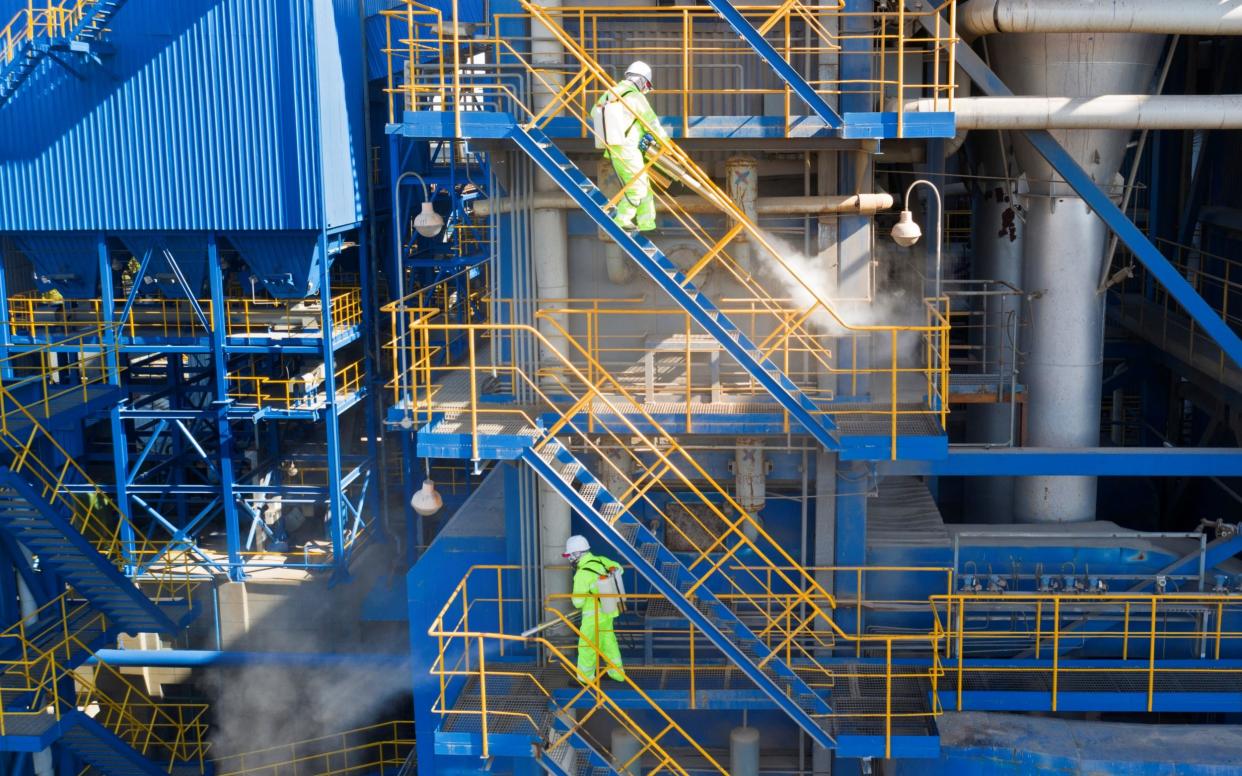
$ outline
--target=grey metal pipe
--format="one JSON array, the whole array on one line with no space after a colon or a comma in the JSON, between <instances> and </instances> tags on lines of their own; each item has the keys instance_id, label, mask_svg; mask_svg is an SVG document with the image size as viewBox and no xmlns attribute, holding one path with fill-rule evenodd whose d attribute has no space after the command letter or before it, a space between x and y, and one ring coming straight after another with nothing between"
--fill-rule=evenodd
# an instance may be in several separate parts
<instances>
[{"instance_id":1,"label":"grey metal pipe","mask_svg":"<svg viewBox=\"0 0 1242 776\"><path fill-rule=\"evenodd\" d=\"M793 196L761 197L756 200L756 208L758 216L811 216L845 214L854 215L872 215L878 212L891 209L894 204L893 195L886 193L870 193L866 194L821 196ZM566 210L577 209L578 205L564 192L541 191L535 194L533 204L534 208ZM678 207L691 214L698 215L718 212L718 207L697 196L681 196L676 198ZM510 198L495 200L482 200L474 204L474 213L479 216L487 216L495 212L510 212L514 206ZM666 211L661 203L657 203L658 211Z\"/></svg>"},{"instance_id":2,"label":"grey metal pipe","mask_svg":"<svg viewBox=\"0 0 1242 776\"><path fill-rule=\"evenodd\" d=\"M1242 4L1227 0L1110 0L1106 2L1084 2L1080 0L973 0L958 11L958 31L966 38L997 33L1027 33L1124 32L1202 35L1242 35Z\"/></svg>"},{"instance_id":3,"label":"grey metal pipe","mask_svg":"<svg viewBox=\"0 0 1242 776\"><path fill-rule=\"evenodd\" d=\"M1113 94L1087 97L1060 97L1034 96L957 98L954 102L955 119L958 129L1025 130L1066 129L1122 129L1137 130L1198 129L1209 130L1242 128L1242 95L1172 95ZM912 112L932 112L938 108L931 98L906 102L906 110ZM938 105L943 110L943 98Z\"/></svg>"}]
</instances>

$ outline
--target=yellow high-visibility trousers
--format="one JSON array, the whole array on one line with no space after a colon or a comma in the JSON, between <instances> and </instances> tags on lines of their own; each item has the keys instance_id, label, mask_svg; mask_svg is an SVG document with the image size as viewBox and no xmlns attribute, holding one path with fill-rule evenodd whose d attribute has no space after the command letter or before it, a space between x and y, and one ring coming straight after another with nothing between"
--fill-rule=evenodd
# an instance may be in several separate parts
<instances>
[{"instance_id":1,"label":"yellow high-visibility trousers","mask_svg":"<svg viewBox=\"0 0 1242 776\"><path fill-rule=\"evenodd\" d=\"M653 192L648 174L644 169L645 162L642 153L637 146L623 145L608 146L608 155L623 186L629 184L618 204L614 222L623 228L630 229L636 228L640 231L650 231L656 229L656 212Z\"/></svg>"},{"instance_id":2,"label":"yellow high-visibility trousers","mask_svg":"<svg viewBox=\"0 0 1242 776\"><path fill-rule=\"evenodd\" d=\"M617 614L591 613L584 613L581 621L578 647L577 668L580 680L587 682L594 680L601 652L609 664L616 667L608 669L608 677L618 681L625 681L626 677L613 624Z\"/></svg>"}]
</instances>

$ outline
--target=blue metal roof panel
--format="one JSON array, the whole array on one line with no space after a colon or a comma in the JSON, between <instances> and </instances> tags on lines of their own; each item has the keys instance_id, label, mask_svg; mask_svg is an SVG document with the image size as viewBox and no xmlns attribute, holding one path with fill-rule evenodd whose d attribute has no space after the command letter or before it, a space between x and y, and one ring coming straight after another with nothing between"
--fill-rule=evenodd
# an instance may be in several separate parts
<instances>
[{"instance_id":1,"label":"blue metal roof panel","mask_svg":"<svg viewBox=\"0 0 1242 776\"><path fill-rule=\"evenodd\" d=\"M325 225L325 201L332 200L333 217L340 217L342 202L357 199L357 175L345 167L362 163L358 153L335 149L329 166L319 149L329 115L348 125L360 124L361 100L343 110L360 63L359 28L329 24L316 35L313 6L300 0L131 0L116 14L108 41L115 53L100 66L84 62L77 66L81 79L56 66L36 75L0 110L0 231L85 230L317 229ZM317 106L317 77L338 82L328 90L336 104ZM324 170L330 166L332 194L325 197ZM333 140L362 133L332 128ZM318 56L330 47L344 53L335 60ZM355 15L357 0L336 0Z\"/></svg>"}]
</instances>

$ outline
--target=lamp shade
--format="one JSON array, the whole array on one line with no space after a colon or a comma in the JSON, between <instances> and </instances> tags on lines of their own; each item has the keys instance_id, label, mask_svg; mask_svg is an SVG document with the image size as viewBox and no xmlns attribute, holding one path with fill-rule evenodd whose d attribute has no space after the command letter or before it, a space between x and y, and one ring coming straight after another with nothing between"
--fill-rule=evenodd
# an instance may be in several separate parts
<instances>
[{"instance_id":1,"label":"lamp shade","mask_svg":"<svg viewBox=\"0 0 1242 776\"><path fill-rule=\"evenodd\" d=\"M422 202L419 214L415 217L414 224L415 229L421 236L429 238L434 237L443 229L445 223L443 218L433 208L431 202Z\"/></svg>"},{"instance_id":2,"label":"lamp shade","mask_svg":"<svg viewBox=\"0 0 1242 776\"><path fill-rule=\"evenodd\" d=\"M893 228L891 232L892 239L899 245L903 247L909 247L915 244L922 235L921 229L917 223L913 220L911 211L903 210L900 214L898 223Z\"/></svg>"},{"instance_id":3,"label":"lamp shade","mask_svg":"<svg viewBox=\"0 0 1242 776\"><path fill-rule=\"evenodd\" d=\"M411 506L419 515L429 516L434 514L442 508L442 498L435 488L434 483L431 479L425 479L421 487L411 498Z\"/></svg>"}]
</instances>

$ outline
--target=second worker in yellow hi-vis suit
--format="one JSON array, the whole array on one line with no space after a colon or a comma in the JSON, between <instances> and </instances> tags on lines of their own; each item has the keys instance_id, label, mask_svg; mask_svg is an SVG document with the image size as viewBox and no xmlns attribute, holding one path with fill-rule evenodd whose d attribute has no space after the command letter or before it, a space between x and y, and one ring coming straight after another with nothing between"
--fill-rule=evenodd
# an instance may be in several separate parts
<instances>
[{"instance_id":1,"label":"second worker in yellow hi-vis suit","mask_svg":"<svg viewBox=\"0 0 1242 776\"><path fill-rule=\"evenodd\" d=\"M571 560L575 566L571 601L581 612L577 665L579 681L590 682L595 679L600 654L606 659L608 677L619 682L626 680L619 647L614 629L614 621L620 611L620 600L624 590L621 580L622 566L606 557L591 553L588 541L583 536L575 535L568 539L563 557Z\"/></svg>"},{"instance_id":2,"label":"second worker in yellow hi-vis suit","mask_svg":"<svg viewBox=\"0 0 1242 776\"><path fill-rule=\"evenodd\" d=\"M626 71L624 79L601 95L592 112L597 147L602 148L613 166L623 186L629 184L617 207L613 221L627 231L650 231L656 229L656 213L654 197L648 174L644 169L644 156L640 144L648 133L665 142L668 136L645 96L652 89L652 70L645 62L635 61Z\"/></svg>"}]
</instances>

